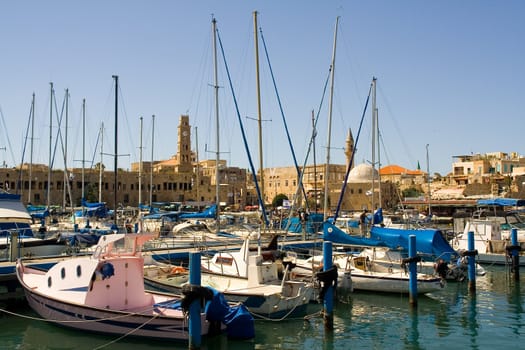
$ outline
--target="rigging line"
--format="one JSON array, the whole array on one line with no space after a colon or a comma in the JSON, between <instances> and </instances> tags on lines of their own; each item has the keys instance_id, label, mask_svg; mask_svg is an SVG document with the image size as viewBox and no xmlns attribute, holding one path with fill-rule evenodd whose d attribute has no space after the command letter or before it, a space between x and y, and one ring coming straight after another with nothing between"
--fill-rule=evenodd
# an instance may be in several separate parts
<instances>
[{"instance_id":1,"label":"rigging line","mask_svg":"<svg viewBox=\"0 0 525 350\"><path fill-rule=\"evenodd\" d=\"M16 163L13 151L9 137L9 135L7 132L7 127L5 121L4 115L0 105L0 116L1 114L3 128L6 132L6 137L7 143L9 147L13 163L13 164L17 164Z\"/></svg>"},{"instance_id":2,"label":"rigging line","mask_svg":"<svg viewBox=\"0 0 525 350\"><path fill-rule=\"evenodd\" d=\"M369 90L368 96L366 100L362 115L355 142L353 151L348 165L346 171L343 183L338 202L334 216L333 221L335 223L340 211L345 191L350 170L352 167L354 160L355 153L359 139L363 124L370 97L372 90L372 85L371 83Z\"/></svg>"},{"instance_id":3,"label":"rigging line","mask_svg":"<svg viewBox=\"0 0 525 350\"><path fill-rule=\"evenodd\" d=\"M346 35L344 30L344 26L340 26L339 33L340 39L337 41L340 42L342 47L342 53L344 53L349 64L345 66L350 68L350 76L354 86L352 90L355 94L356 101L362 101L364 98L360 94L361 89L360 86L360 81L367 78L360 73L367 71L358 64L357 60L349 59L353 56L349 52L356 52L356 50L351 50L349 43L350 40L346 40ZM359 80L355 78L363 78Z\"/></svg>"},{"instance_id":4,"label":"rigging line","mask_svg":"<svg viewBox=\"0 0 525 350\"><path fill-rule=\"evenodd\" d=\"M61 124L63 112L64 104L64 102L62 106L62 110L59 118L58 112L58 108L56 100L56 96L57 95L53 94L54 99L50 100L52 105L54 100L55 111L54 109L55 113L56 119L58 123L57 128L58 128L57 135L53 149L51 157L51 169L53 168L58 145L59 135L61 138L61 134L60 132L61 128Z\"/></svg>"},{"instance_id":5,"label":"rigging line","mask_svg":"<svg viewBox=\"0 0 525 350\"><path fill-rule=\"evenodd\" d=\"M409 148L406 142L405 143L406 138L402 137L402 134L399 126L390 107L390 105L386 96L383 91L383 90L380 84L379 88L379 92L389 113L395 129L401 141L406 154L408 156L410 164L415 164L415 158Z\"/></svg>"},{"instance_id":6,"label":"rigging line","mask_svg":"<svg viewBox=\"0 0 525 350\"><path fill-rule=\"evenodd\" d=\"M95 164L95 158L98 154L98 145L101 140L101 132L99 131L97 135L97 139L96 140L94 149L93 154L91 161L90 169L93 169ZM102 164L99 165L102 167Z\"/></svg>"},{"instance_id":7,"label":"rigging line","mask_svg":"<svg viewBox=\"0 0 525 350\"><path fill-rule=\"evenodd\" d=\"M66 89L65 94L65 98L63 102L60 121L59 124L59 129L60 143L61 145L64 164L64 171L67 175L68 173L68 167L67 169L68 163L66 157L67 157L66 150L68 145L67 144L68 139L64 141L62 134L61 128L61 124L65 109L66 119L66 128L67 128L68 127L67 122L68 124L67 116L68 118L68 101L70 96L69 91L70 90ZM66 136L68 131L66 130Z\"/></svg>"},{"instance_id":8,"label":"rigging line","mask_svg":"<svg viewBox=\"0 0 525 350\"><path fill-rule=\"evenodd\" d=\"M136 152L135 148L129 146L133 145L133 139L130 127L130 123L128 117L121 88L121 84L118 85L119 99L125 119L126 123L126 127L128 134L128 140L130 141L130 145L128 145L128 150L131 148L132 152L133 159L137 159ZM131 156L128 154L124 154L121 156Z\"/></svg>"},{"instance_id":9,"label":"rigging line","mask_svg":"<svg viewBox=\"0 0 525 350\"><path fill-rule=\"evenodd\" d=\"M386 149L382 133L380 132L378 132L378 134L381 146L382 146L383 152L385 155L386 160L386 164L391 164L390 159L389 157L387 147Z\"/></svg>"},{"instance_id":10,"label":"rigging line","mask_svg":"<svg viewBox=\"0 0 525 350\"><path fill-rule=\"evenodd\" d=\"M63 139L61 129L64 112L69 96L69 91L67 88L65 92L66 95L62 105L61 113L60 114L60 119L57 115L58 128L57 137L55 140L55 144L52 165L54 162L54 157L56 154L59 140L61 146L64 164L64 172L66 179L64 182L64 190L67 190L70 194L69 180L68 182L69 176L69 172L67 166L66 152L65 147L65 143ZM56 97L55 100L55 111L58 111L56 104Z\"/></svg>"},{"instance_id":11,"label":"rigging line","mask_svg":"<svg viewBox=\"0 0 525 350\"><path fill-rule=\"evenodd\" d=\"M235 95L228 66L227 64L223 46L219 33L217 28L216 32L224 63L226 72L235 107L237 116L239 122L244 144L247 154L255 185L258 199L260 204L264 221L266 227L268 228L269 222L265 208L265 204L261 194L260 188L257 179L257 174L255 170L250 152L247 144L246 135L239 110L237 101Z\"/></svg>"},{"instance_id":12,"label":"rigging line","mask_svg":"<svg viewBox=\"0 0 525 350\"><path fill-rule=\"evenodd\" d=\"M79 143L82 143L83 137L82 133L83 129L82 127L72 127L73 131L77 132L76 133L72 138L73 140L73 144L69 143L70 147L68 153L74 155L69 157L71 159L75 162L81 162L81 160L74 159L77 152L78 147ZM82 106L77 116L78 119L73 119L73 124L70 121L70 125L81 126L83 122L82 121ZM86 113L86 121L89 119ZM70 110L72 110L72 107L71 109L72 104L70 104ZM70 113L70 115L74 115L76 113Z\"/></svg>"},{"instance_id":13,"label":"rigging line","mask_svg":"<svg viewBox=\"0 0 525 350\"><path fill-rule=\"evenodd\" d=\"M187 110L187 114L192 108L193 100L197 94L196 100L197 100L195 109L194 113L197 118L199 114L198 111L204 84L201 83L205 81L205 77L209 71L207 68L212 65L207 64L207 60L209 56L211 40L208 40L209 37L207 37L203 46L204 46L203 54L199 61L199 65L198 72L201 72L201 75L197 79L191 90L190 98L190 102ZM201 82L199 85L197 82Z\"/></svg>"},{"instance_id":14,"label":"rigging line","mask_svg":"<svg viewBox=\"0 0 525 350\"><path fill-rule=\"evenodd\" d=\"M386 149L383 137L381 132L378 132L378 134L380 141L381 147L382 145L383 152L385 155L386 160L386 164L391 164L389 156ZM405 209L403 204L402 193L399 188L396 188L395 190L395 194L396 194L402 209L404 211Z\"/></svg>"},{"instance_id":15,"label":"rigging line","mask_svg":"<svg viewBox=\"0 0 525 350\"><path fill-rule=\"evenodd\" d=\"M282 118L289 145L296 170L297 174L298 182L301 177L301 171L299 167L294 149L288 127L282 106L281 100L278 92L275 79L270 61L268 52L265 40L263 34L261 27L259 30L260 32L263 45L266 57L273 84ZM308 209L308 203L305 189L303 183L299 181L298 185L301 187L305 201L306 206Z\"/></svg>"},{"instance_id":16,"label":"rigging line","mask_svg":"<svg viewBox=\"0 0 525 350\"><path fill-rule=\"evenodd\" d=\"M314 122L312 134L309 143L307 151L305 157L303 165L303 169L306 169L306 165L311 151L312 150L314 141L317 135L317 123L319 119L320 114L323 103L326 96L327 89L330 78L332 67L330 66L327 77L325 82L321 99L317 112L317 114ZM287 232L291 224L292 210L290 210L285 231ZM298 186L295 194L294 195L294 203L299 195L300 187ZM299 183L303 183L304 171L300 175ZM318 179L314 179L315 182ZM317 194L314 195L317 196Z\"/></svg>"},{"instance_id":17,"label":"rigging line","mask_svg":"<svg viewBox=\"0 0 525 350\"><path fill-rule=\"evenodd\" d=\"M25 158L25 154L27 143L29 131L31 124L32 117L34 112L33 105L33 101L30 108L30 109L28 121L22 150L21 164L19 172L19 180L16 187L16 194L18 194L21 190L21 186L23 175L23 165ZM3 114L0 106L0 114L2 114L2 120L3 118ZM29 179L30 184L31 183L31 179ZM4 130L6 130L5 127Z\"/></svg>"}]
</instances>

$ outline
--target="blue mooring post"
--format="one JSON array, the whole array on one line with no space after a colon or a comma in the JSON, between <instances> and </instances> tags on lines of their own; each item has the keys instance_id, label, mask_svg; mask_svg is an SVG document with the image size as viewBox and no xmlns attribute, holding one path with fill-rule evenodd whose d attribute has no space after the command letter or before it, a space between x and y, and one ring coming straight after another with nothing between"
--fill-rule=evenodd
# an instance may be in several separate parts
<instances>
[{"instance_id":1,"label":"blue mooring post","mask_svg":"<svg viewBox=\"0 0 525 350\"><path fill-rule=\"evenodd\" d=\"M520 280L519 273L519 257L520 259L519 252L521 251L521 247L518 241L517 234L517 229L512 227L511 232L511 245L509 253L511 257L512 261L511 273L512 272L513 272L514 278L514 280L518 281Z\"/></svg>"},{"instance_id":2,"label":"blue mooring post","mask_svg":"<svg viewBox=\"0 0 525 350\"><path fill-rule=\"evenodd\" d=\"M324 300L324 322L325 330L333 330L333 301L334 295L333 286L329 286L325 293ZM323 241L323 270L326 271L332 268L332 242L328 241Z\"/></svg>"},{"instance_id":3,"label":"blue mooring post","mask_svg":"<svg viewBox=\"0 0 525 350\"><path fill-rule=\"evenodd\" d=\"M470 292L476 292L476 270L475 255L477 255L477 251L474 249L475 245L474 238L474 232L469 230L468 235L468 287Z\"/></svg>"},{"instance_id":4,"label":"blue mooring post","mask_svg":"<svg viewBox=\"0 0 525 350\"><path fill-rule=\"evenodd\" d=\"M191 303L189 310L189 349L200 349L201 345L201 317L200 313L201 309L200 305L201 301L198 299ZM189 281L191 285L195 285L200 286L201 284L201 258L200 253L196 252L192 252L189 256Z\"/></svg>"},{"instance_id":5,"label":"blue mooring post","mask_svg":"<svg viewBox=\"0 0 525 350\"><path fill-rule=\"evenodd\" d=\"M409 248L408 250L410 262L409 263L409 303L413 306L417 306L417 272L416 251L417 253L416 246L416 235L409 235Z\"/></svg>"}]
</instances>

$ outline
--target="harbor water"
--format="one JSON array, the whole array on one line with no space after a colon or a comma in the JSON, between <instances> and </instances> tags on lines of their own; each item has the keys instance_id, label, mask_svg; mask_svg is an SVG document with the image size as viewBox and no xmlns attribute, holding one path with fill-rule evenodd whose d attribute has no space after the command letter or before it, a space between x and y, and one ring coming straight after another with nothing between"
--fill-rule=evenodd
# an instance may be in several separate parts
<instances>
[{"instance_id":1,"label":"harbor water","mask_svg":"<svg viewBox=\"0 0 525 350\"><path fill-rule=\"evenodd\" d=\"M448 283L444 289L435 293L418 297L417 307L410 306L406 295L388 295L356 292L340 298L334 307L334 331L325 331L320 304L310 304L309 317L283 321L255 321L256 337L249 341L230 340L223 335L203 339L201 349L217 350L222 349L372 349L491 349L495 348L516 349L525 349L525 316L524 311L525 289L525 270L521 271L520 281L516 281L505 266L485 266L487 274L476 279L476 293L469 292L467 281L459 283ZM16 304L2 305L3 310L10 311L0 313L0 349L19 349L23 350L38 349L128 349L132 346L137 349L188 349L188 344L138 340L129 336L121 338L83 333L59 327L41 320L23 301Z\"/></svg>"}]
</instances>

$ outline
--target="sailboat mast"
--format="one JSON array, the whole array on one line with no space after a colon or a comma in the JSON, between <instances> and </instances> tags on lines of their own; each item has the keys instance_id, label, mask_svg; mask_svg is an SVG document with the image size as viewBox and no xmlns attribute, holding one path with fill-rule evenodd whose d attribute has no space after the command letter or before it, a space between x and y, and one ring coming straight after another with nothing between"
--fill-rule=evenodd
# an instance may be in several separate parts
<instances>
[{"instance_id":1,"label":"sailboat mast","mask_svg":"<svg viewBox=\"0 0 525 350\"><path fill-rule=\"evenodd\" d=\"M67 155L68 151L67 147L68 143L68 111L69 97L69 93L68 89L66 89L65 94L65 134L64 157L64 183L65 185L63 191L63 206L61 206L65 209L67 204L66 201L66 192L69 187L69 180L67 164Z\"/></svg>"},{"instance_id":2,"label":"sailboat mast","mask_svg":"<svg viewBox=\"0 0 525 350\"><path fill-rule=\"evenodd\" d=\"M216 134L216 167L215 171L216 187L216 233L219 233L220 229L220 179L219 164L220 160L219 123L219 98L218 93L219 89L218 80L217 52L217 41L216 20L214 17L212 21L214 60L214 84L215 106Z\"/></svg>"},{"instance_id":3,"label":"sailboat mast","mask_svg":"<svg viewBox=\"0 0 525 350\"><path fill-rule=\"evenodd\" d=\"M372 165L372 191L371 198L372 196L371 205L372 214L375 209L375 183L376 179L375 178L376 162L375 158L376 152L376 142L377 126L376 103L376 82L377 78L373 77L372 82L372 161L371 159ZM372 226L374 223L372 220ZM373 214L372 217L373 219Z\"/></svg>"},{"instance_id":4,"label":"sailboat mast","mask_svg":"<svg viewBox=\"0 0 525 350\"><path fill-rule=\"evenodd\" d=\"M196 179L195 183L196 189L196 200L200 202L200 195L199 191L200 187L199 165L199 157L198 138L198 131L197 127L195 127L196 153Z\"/></svg>"},{"instance_id":5,"label":"sailboat mast","mask_svg":"<svg viewBox=\"0 0 525 350\"><path fill-rule=\"evenodd\" d=\"M429 169L429 144L426 144L426 154L427 168L428 180L427 178L428 190L428 213L429 219L431 216L431 186L430 188L431 179Z\"/></svg>"},{"instance_id":6,"label":"sailboat mast","mask_svg":"<svg viewBox=\"0 0 525 350\"><path fill-rule=\"evenodd\" d=\"M35 94L34 92L32 96L31 113L31 129L30 150L30 155L29 174L29 178L28 199L28 203L31 203L31 199L32 179L32 175L33 153L33 147L34 127L35 105Z\"/></svg>"},{"instance_id":7,"label":"sailboat mast","mask_svg":"<svg viewBox=\"0 0 525 350\"><path fill-rule=\"evenodd\" d=\"M115 119L114 142L114 146L115 150L114 159L114 222L117 226L117 200L118 178L118 78L117 74L112 76L115 81Z\"/></svg>"},{"instance_id":8,"label":"sailboat mast","mask_svg":"<svg viewBox=\"0 0 525 350\"><path fill-rule=\"evenodd\" d=\"M153 187L154 189L153 180L153 174L154 154L154 146L153 148L154 143L154 139L155 119L155 115L152 115L152 137L151 154L150 175L150 185L149 200L149 204L151 208L153 201Z\"/></svg>"},{"instance_id":9,"label":"sailboat mast","mask_svg":"<svg viewBox=\"0 0 525 350\"><path fill-rule=\"evenodd\" d=\"M326 155L325 176L324 180L325 184L324 189L324 220L326 220L328 216L328 210L329 188L329 174L330 158L331 136L332 112L333 97L334 91L335 64L337 35L339 17L337 17L336 20L334 36L333 50L331 68L331 80L330 93L329 108L327 136L327 151Z\"/></svg>"},{"instance_id":10,"label":"sailboat mast","mask_svg":"<svg viewBox=\"0 0 525 350\"><path fill-rule=\"evenodd\" d=\"M318 210L317 195L317 176L316 157L315 140L317 132L316 133L315 123L315 119L314 110L312 110L312 120L313 136L312 140L313 152L313 162L314 168L313 166L314 174L314 198L315 202L314 206L315 208L315 212L316 214Z\"/></svg>"},{"instance_id":11,"label":"sailboat mast","mask_svg":"<svg viewBox=\"0 0 525 350\"><path fill-rule=\"evenodd\" d=\"M383 206L382 198L381 177L380 171L381 169L381 151L380 153L381 145L381 134L380 132L378 108L376 108L375 113L376 113L377 129L377 142L378 152L377 150L378 158L377 162L378 168L378 206L381 207Z\"/></svg>"},{"instance_id":12,"label":"sailboat mast","mask_svg":"<svg viewBox=\"0 0 525 350\"><path fill-rule=\"evenodd\" d=\"M82 184L82 207L84 206L85 194L85 102L86 102L84 97L82 105L82 131L83 129L82 138L82 180L81 178Z\"/></svg>"},{"instance_id":13,"label":"sailboat mast","mask_svg":"<svg viewBox=\"0 0 525 350\"><path fill-rule=\"evenodd\" d=\"M50 203L50 196L51 176L52 153L52 124L53 114L52 116L53 111L52 107L53 103L53 96L54 92L53 87L53 82L50 82L50 110L49 143L49 150L48 171L47 191L47 195L46 204L49 211Z\"/></svg>"},{"instance_id":14,"label":"sailboat mast","mask_svg":"<svg viewBox=\"0 0 525 350\"><path fill-rule=\"evenodd\" d=\"M98 189L99 187L98 201L102 203L102 185L103 165L103 144L104 136L103 138L104 129L104 125L103 121L101 127L100 131L101 141L100 155L99 172L99 184Z\"/></svg>"},{"instance_id":15,"label":"sailboat mast","mask_svg":"<svg viewBox=\"0 0 525 350\"><path fill-rule=\"evenodd\" d=\"M143 140L142 135L143 137L143 118L142 116L138 119L140 119L140 138L139 159L139 165L138 186L138 201L139 207L142 203L142 180L143 162L142 158L143 144L142 145Z\"/></svg>"},{"instance_id":16,"label":"sailboat mast","mask_svg":"<svg viewBox=\"0 0 525 350\"><path fill-rule=\"evenodd\" d=\"M255 54L256 76L257 107L258 113L258 127L259 149L260 175L260 179L261 197L264 204L265 200L264 172L263 161L263 154L262 141L263 137L262 132L262 118L261 103L260 88L259 65L259 52L258 48L257 15L257 11L253 11L254 25L254 32ZM264 205L260 207L264 209Z\"/></svg>"}]
</instances>

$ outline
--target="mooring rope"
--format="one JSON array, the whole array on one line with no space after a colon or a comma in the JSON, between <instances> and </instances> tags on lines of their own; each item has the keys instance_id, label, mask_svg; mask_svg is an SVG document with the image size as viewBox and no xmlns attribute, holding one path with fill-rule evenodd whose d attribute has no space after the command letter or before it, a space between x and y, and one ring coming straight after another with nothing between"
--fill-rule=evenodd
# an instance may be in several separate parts
<instances>
[{"instance_id":1,"label":"mooring rope","mask_svg":"<svg viewBox=\"0 0 525 350\"><path fill-rule=\"evenodd\" d=\"M275 322L282 321L288 318L302 303L302 301L305 297L308 290L308 288L304 288L304 290L299 293L299 297L297 299L297 303L282 317L278 319L271 318L251 311L247 306L248 311L253 315L264 321L271 321Z\"/></svg>"},{"instance_id":2,"label":"mooring rope","mask_svg":"<svg viewBox=\"0 0 525 350\"><path fill-rule=\"evenodd\" d=\"M126 317L133 316L146 316L144 312L153 310L156 308L160 308L165 309L169 306L177 302L179 300L173 300L172 302L165 304L161 305L157 305L150 309L146 309L140 312L133 312L125 313L121 315L116 315L115 317L101 318L90 320L58 320L48 319L21 314L17 313L4 309L0 308L0 311L10 315L18 317L32 320L37 321L41 321L55 323L80 323L82 322L87 323L104 321L109 320L113 320ZM148 319L137 327L129 331L117 338L105 344L99 346L93 349L102 349L123 339L134 333L157 318L162 315L160 312L156 312L152 317ZM187 317L183 317L183 326L185 326Z\"/></svg>"}]
</instances>

